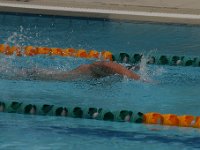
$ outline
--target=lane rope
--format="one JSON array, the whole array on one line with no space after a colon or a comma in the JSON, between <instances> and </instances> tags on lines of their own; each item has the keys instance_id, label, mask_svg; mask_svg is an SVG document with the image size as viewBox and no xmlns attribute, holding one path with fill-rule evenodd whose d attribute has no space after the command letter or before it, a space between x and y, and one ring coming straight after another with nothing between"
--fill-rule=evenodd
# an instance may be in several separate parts
<instances>
[{"instance_id":1,"label":"lane rope","mask_svg":"<svg viewBox=\"0 0 200 150\"><path fill-rule=\"evenodd\" d=\"M26 104L22 102L13 101L9 102L5 102L1 101L0 104L0 112L13 113L24 114L33 115L54 116L78 118L91 119L101 120L106 121L123 122L138 123L163 125L164 126L190 127L196 128L200 128L200 116L184 115L179 116L174 114L162 114L155 112L144 113L136 111L123 109L118 111L113 111L106 109L95 107L87 107L73 106L65 105L59 106L48 104L38 104L28 103Z\"/></svg>"},{"instance_id":2,"label":"lane rope","mask_svg":"<svg viewBox=\"0 0 200 150\"><path fill-rule=\"evenodd\" d=\"M23 47L17 46L12 46L5 44L0 44L0 53L7 55L25 56L29 56L44 55L54 56L57 55L57 56L70 57L88 58L92 58L99 59L108 60L112 61L112 53L108 51L105 50L101 52L95 51L97 50L90 50L88 53L85 49L81 49L77 50L73 48L64 48L66 49L61 48L57 48L41 47L27 46Z\"/></svg>"},{"instance_id":3,"label":"lane rope","mask_svg":"<svg viewBox=\"0 0 200 150\"><path fill-rule=\"evenodd\" d=\"M47 55L52 56L73 57L83 58L92 59L98 59L103 60L116 61L122 63L132 64L136 64L140 63L143 57L144 56L146 57L146 63L149 64L165 65L178 66L189 66L200 67L200 57L197 56L193 57L184 56L170 55L152 55L146 56L144 55L139 53L131 54L126 53L112 54L112 52L105 50L101 52L100 52L96 50L92 50L88 51L84 49L77 49L79 50L72 48L57 48L41 47L27 46L23 47L15 46L10 46L6 44L0 44L0 53L7 55L26 56Z\"/></svg>"},{"instance_id":4,"label":"lane rope","mask_svg":"<svg viewBox=\"0 0 200 150\"><path fill-rule=\"evenodd\" d=\"M189 66L200 67L200 57L197 56L193 57L184 56L170 55L153 55L155 56L150 55L146 57L147 64L170 65L175 66ZM115 59L116 61L124 63L131 63L135 64L140 63L141 60L144 55L139 53L130 55L131 54L125 53L120 53L118 57L117 55L113 60Z\"/></svg>"},{"instance_id":5,"label":"lane rope","mask_svg":"<svg viewBox=\"0 0 200 150\"><path fill-rule=\"evenodd\" d=\"M11 102L0 102L0 112L15 113L24 114L37 115L56 116L70 117L77 118L94 119L108 121L113 121L122 122L127 121L137 123L142 123L143 121L143 113L135 111L130 110L110 111L111 110L95 107L90 107L70 106L66 105L62 106L59 106L47 104L35 104L29 103L31 104L27 104L20 102L13 101Z\"/></svg>"}]
</instances>

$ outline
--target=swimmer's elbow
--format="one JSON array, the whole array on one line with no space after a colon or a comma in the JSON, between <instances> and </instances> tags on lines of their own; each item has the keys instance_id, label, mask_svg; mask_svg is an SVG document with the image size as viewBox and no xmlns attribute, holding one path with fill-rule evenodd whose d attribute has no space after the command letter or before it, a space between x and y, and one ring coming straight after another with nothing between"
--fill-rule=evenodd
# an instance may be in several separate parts
<instances>
[{"instance_id":1,"label":"swimmer's elbow","mask_svg":"<svg viewBox=\"0 0 200 150\"><path fill-rule=\"evenodd\" d=\"M135 80L140 80L140 76L136 74L132 74L134 75L131 75L131 78Z\"/></svg>"},{"instance_id":2,"label":"swimmer's elbow","mask_svg":"<svg viewBox=\"0 0 200 150\"><path fill-rule=\"evenodd\" d=\"M140 80L142 78L138 75L136 75L134 79L136 80Z\"/></svg>"},{"instance_id":3,"label":"swimmer's elbow","mask_svg":"<svg viewBox=\"0 0 200 150\"><path fill-rule=\"evenodd\" d=\"M131 79L138 80L140 79L140 76L137 74L129 70L126 70L124 73L124 75Z\"/></svg>"}]
</instances>

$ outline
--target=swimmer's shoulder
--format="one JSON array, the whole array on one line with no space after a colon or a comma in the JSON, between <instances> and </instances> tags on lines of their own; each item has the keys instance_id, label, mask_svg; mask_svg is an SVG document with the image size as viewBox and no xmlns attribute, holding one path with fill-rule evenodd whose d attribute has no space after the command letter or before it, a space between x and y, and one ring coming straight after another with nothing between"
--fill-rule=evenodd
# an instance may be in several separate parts
<instances>
[{"instance_id":1,"label":"swimmer's shoulder","mask_svg":"<svg viewBox=\"0 0 200 150\"><path fill-rule=\"evenodd\" d=\"M92 64L99 65L120 65L118 63L110 61L99 61Z\"/></svg>"}]
</instances>

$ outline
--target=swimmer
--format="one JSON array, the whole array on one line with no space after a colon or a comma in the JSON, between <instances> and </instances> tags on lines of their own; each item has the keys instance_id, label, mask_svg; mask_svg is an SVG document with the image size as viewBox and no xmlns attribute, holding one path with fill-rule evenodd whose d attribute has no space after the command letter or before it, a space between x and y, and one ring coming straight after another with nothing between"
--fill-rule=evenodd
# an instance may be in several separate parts
<instances>
[{"instance_id":1,"label":"swimmer","mask_svg":"<svg viewBox=\"0 0 200 150\"><path fill-rule=\"evenodd\" d=\"M138 80L140 79L140 76L132 71L123 66L119 64L114 62L109 62L104 61L100 62L95 62L91 64L87 64L81 65L78 67L70 71L63 71L40 69L32 69L22 70L22 72L18 73L15 74L19 76L24 76L30 79L41 80L51 80L68 81L81 80L93 78L100 78L117 74L122 76L126 76L126 77L131 79Z\"/></svg>"}]
</instances>

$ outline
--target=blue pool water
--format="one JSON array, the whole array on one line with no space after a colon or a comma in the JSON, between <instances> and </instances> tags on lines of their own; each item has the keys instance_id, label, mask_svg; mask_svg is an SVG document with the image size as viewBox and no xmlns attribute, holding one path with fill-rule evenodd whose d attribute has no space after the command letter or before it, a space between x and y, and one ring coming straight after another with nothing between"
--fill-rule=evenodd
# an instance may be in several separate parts
<instances>
[{"instance_id":1,"label":"blue pool water","mask_svg":"<svg viewBox=\"0 0 200 150\"><path fill-rule=\"evenodd\" d=\"M8 57L0 54L0 69L3 69L0 74L0 99L4 101L10 101L12 100L42 104L46 103L60 105L93 106L111 109L112 110L129 109L144 112L148 112L173 113L178 115L189 114L196 116L200 114L199 106L200 96L199 90L200 88L200 67L182 67L154 65L141 65L141 70L137 72L143 77L151 81L150 83L129 80L125 78L122 79L117 76L113 76L95 80L87 81L67 82L25 80L13 80L6 78L13 75L13 70L17 68L37 67L64 70L70 70L80 65L93 62L94 60L79 59L75 58L47 57L40 56L34 57ZM130 23L96 20L91 20L80 18L71 18L40 16L14 15L12 14L0 14L0 42L15 45L27 45L57 47L69 47L89 49L95 49L100 51L104 49L109 50L116 54L123 51L130 53L135 53L137 52L146 53L150 52L164 54L192 56L200 56L199 46L200 26L155 24L134 22ZM170 127L125 123L109 122L93 120L43 116L32 116L17 114L12 114L0 113L0 127L1 131L0 140L0 149L90 149L178 149L200 149L199 138L200 129Z\"/></svg>"},{"instance_id":2,"label":"blue pool water","mask_svg":"<svg viewBox=\"0 0 200 150\"><path fill-rule=\"evenodd\" d=\"M144 23L134 22L135 23L127 22L119 22L96 20L91 20L79 18L50 17L46 16L28 16L20 15L16 16L5 14L7 15L2 14L0 17L1 24L0 25L0 42L6 42L8 37L13 36L12 41L16 40L22 45L27 45L27 44L39 46L60 47L69 47L91 49L104 50L102 49L110 50L115 53L123 51L130 52L148 52L152 50L155 51L155 49L159 53L166 54L171 53L181 55L200 55L200 46L199 42L200 36L200 30L199 26L181 25L173 25ZM19 36L21 40L13 38L16 37L14 33L18 33L18 38Z\"/></svg>"}]
</instances>

